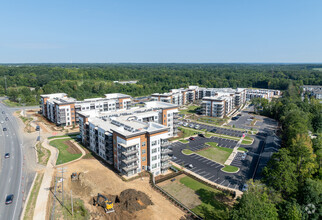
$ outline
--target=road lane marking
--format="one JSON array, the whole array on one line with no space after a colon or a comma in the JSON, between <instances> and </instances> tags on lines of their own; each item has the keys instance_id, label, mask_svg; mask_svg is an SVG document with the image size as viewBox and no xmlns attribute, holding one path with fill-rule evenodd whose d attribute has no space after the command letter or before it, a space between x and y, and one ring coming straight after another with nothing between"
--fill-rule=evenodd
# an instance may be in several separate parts
<instances>
[{"instance_id":1,"label":"road lane marking","mask_svg":"<svg viewBox=\"0 0 322 220\"><path fill-rule=\"evenodd\" d=\"M219 184L221 185L226 181L224 180Z\"/></svg>"}]
</instances>

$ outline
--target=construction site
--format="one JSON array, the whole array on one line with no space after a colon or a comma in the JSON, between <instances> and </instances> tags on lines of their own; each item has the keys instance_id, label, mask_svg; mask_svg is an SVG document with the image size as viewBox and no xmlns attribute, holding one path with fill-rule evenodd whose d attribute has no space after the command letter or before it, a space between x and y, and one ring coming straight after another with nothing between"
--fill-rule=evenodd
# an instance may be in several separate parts
<instances>
[{"instance_id":1,"label":"construction site","mask_svg":"<svg viewBox=\"0 0 322 220\"><path fill-rule=\"evenodd\" d=\"M64 167L65 170L63 179L61 179L61 173L57 169L55 175L59 180L64 182L63 189L59 183L55 185L55 178L53 178L50 196L47 206L48 212L52 216L47 216L47 220L54 216L54 219L78 219L76 212L73 217L70 204L70 200L71 192L74 201L82 203L86 210L78 210L84 212L83 219L178 219L185 218L185 212L175 206L158 192L153 189L149 183L149 176L141 176L131 181L125 182L119 176L96 159L82 159ZM62 190L65 192L64 199L65 205L62 205ZM74 205L75 211L78 208Z\"/></svg>"}]
</instances>

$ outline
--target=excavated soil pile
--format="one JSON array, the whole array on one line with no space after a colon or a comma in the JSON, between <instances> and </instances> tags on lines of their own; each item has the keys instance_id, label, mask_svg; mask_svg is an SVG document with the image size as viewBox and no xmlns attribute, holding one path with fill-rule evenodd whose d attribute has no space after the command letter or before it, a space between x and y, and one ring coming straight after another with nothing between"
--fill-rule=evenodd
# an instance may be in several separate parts
<instances>
[{"instance_id":1,"label":"excavated soil pile","mask_svg":"<svg viewBox=\"0 0 322 220\"><path fill-rule=\"evenodd\" d=\"M116 197L115 202L116 206L118 206L118 209L127 211L131 213L144 209L149 205L153 205L153 204L149 197L144 193L140 191L138 191L134 189L127 189L123 191L122 191L118 197Z\"/></svg>"}]
</instances>

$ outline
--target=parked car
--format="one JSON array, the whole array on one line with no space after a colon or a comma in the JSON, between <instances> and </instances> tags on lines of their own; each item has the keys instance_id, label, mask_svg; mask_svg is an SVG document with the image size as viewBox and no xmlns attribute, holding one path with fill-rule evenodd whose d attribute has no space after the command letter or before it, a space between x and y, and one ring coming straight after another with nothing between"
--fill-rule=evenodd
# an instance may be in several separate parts
<instances>
[{"instance_id":1,"label":"parked car","mask_svg":"<svg viewBox=\"0 0 322 220\"><path fill-rule=\"evenodd\" d=\"M188 126L188 123L184 122L186 123L183 123L183 126Z\"/></svg>"},{"instance_id":2,"label":"parked car","mask_svg":"<svg viewBox=\"0 0 322 220\"><path fill-rule=\"evenodd\" d=\"M195 129L199 129L201 127L199 125L195 125Z\"/></svg>"},{"instance_id":3,"label":"parked car","mask_svg":"<svg viewBox=\"0 0 322 220\"><path fill-rule=\"evenodd\" d=\"M243 160L246 158L247 154L245 151L241 157Z\"/></svg>"},{"instance_id":4,"label":"parked car","mask_svg":"<svg viewBox=\"0 0 322 220\"><path fill-rule=\"evenodd\" d=\"M188 165L189 168L193 168L194 166L191 164Z\"/></svg>"},{"instance_id":5,"label":"parked car","mask_svg":"<svg viewBox=\"0 0 322 220\"><path fill-rule=\"evenodd\" d=\"M250 116L250 119L254 119L253 115L251 118Z\"/></svg>"},{"instance_id":6,"label":"parked car","mask_svg":"<svg viewBox=\"0 0 322 220\"><path fill-rule=\"evenodd\" d=\"M7 131L7 128L3 128L3 131Z\"/></svg>"},{"instance_id":7,"label":"parked car","mask_svg":"<svg viewBox=\"0 0 322 220\"><path fill-rule=\"evenodd\" d=\"M191 137L188 139L194 141L196 139L193 137Z\"/></svg>"},{"instance_id":8,"label":"parked car","mask_svg":"<svg viewBox=\"0 0 322 220\"><path fill-rule=\"evenodd\" d=\"M241 114L236 115L239 117L243 115Z\"/></svg>"},{"instance_id":9,"label":"parked car","mask_svg":"<svg viewBox=\"0 0 322 220\"><path fill-rule=\"evenodd\" d=\"M11 204L13 201L14 195L12 194L8 195L7 195L5 203L7 206L7 204Z\"/></svg>"},{"instance_id":10,"label":"parked car","mask_svg":"<svg viewBox=\"0 0 322 220\"><path fill-rule=\"evenodd\" d=\"M38 124L36 127L36 131L40 131L40 126Z\"/></svg>"},{"instance_id":11,"label":"parked car","mask_svg":"<svg viewBox=\"0 0 322 220\"><path fill-rule=\"evenodd\" d=\"M4 110L3 112L2 110L2 114L5 114Z\"/></svg>"},{"instance_id":12,"label":"parked car","mask_svg":"<svg viewBox=\"0 0 322 220\"><path fill-rule=\"evenodd\" d=\"M205 137L205 135L201 133L197 135L200 137Z\"/></svg>"},{"instance_id":13,"label":"parked car","mask_svg":"<svg viewBox=\"0 0 322 220\"><path fill-rule=\"evenodd\" d=\"M195 126L192 124L190 124L189 127L192 128Z\"/></svg>"},{"instance_id":14,"label":"parked car","mask_svg":"<svg viewBox=\"0 0 322 220\"><path fill-rule=\"evenodd\" d=\"M178 122L178 125L183 125L183 122Z\"/></svg>"},{"instance_id":15,"label":"parked car","mask_svg":"<svg viewBox=\"0 0 322 220\"><path fill-rule=\"evenodd\" d=\"M5 158L10 158L10 153L6 153L4 157Z\"/></svg>"},{"instance_id":16,"label":"parked car","mask_svg":"<svg viewBox=\"0 0 322 220\"><path fill-rule=\"evenodd\" d=\"M248 189L248 184L244 184L242 190L243 191L247 191Z\"/></svg>"},{"instance_id":17,"label":"parked car","mask_svg":"<svg viewBox=\"0 0 322 220\"><path fill-rule=\"evenodd\" d=\"M7 121L10 119L7 117L4 119Z\"/></svg>"}]
</instances>

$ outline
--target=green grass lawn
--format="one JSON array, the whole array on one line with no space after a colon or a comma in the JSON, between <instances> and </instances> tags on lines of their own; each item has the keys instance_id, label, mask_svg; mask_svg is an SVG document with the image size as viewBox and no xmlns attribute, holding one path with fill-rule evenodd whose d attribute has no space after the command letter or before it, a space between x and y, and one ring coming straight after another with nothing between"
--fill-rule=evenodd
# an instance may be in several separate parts
<instances>
[{"instance_id":1,"label":"green grass lawn","mask_svg":"<svg viewBox=\"0 0 322 220\"><path fill-rule=\"evenodd\" d=\"M77 133L75 134L65 135L57 136L53 136L46 138L50 140L50 139L61 138L65 138L63 137L69 138L67 137L73 138L77 138L75 137L81 133Z\"/></svg>"},{"instance_id":2,"label":"green grass lawn","mask_svg":"<svg viewBox=\"0 0 322 220\"><path fill-rule=\"evenodd\" d=\"M203 116L201 117L200 117L196 120L198 121L206 123L212 125L220 125L224 124L227 120L227 119L222 118L218 118Z\"/></svg>"},{"instance_id":3,"label":"green grass lawn","mask_svg":"<svg viewBox=\"0 0 322 220\"><path fill-rule=\"evenodd\" d=\"M201 107L194 105L192 105L190 106L186 109L183 109L179 111L179 114L192 114L196 113L196 110Z\"/></svg>"},{"instance_id":4,"label":"green grass lawn","mask_svg":"<svg viewBox=\"0 0 322 220\"><path fill-rule=\"evenodd\" d=\"M250 136L246 136L245 135L244 140L248 140L253 141L253 138L249 137Z\"/></svg>"},{"instance_id":5,"label":"green grass lawn","mask_svg":"<svg viewBox=\"0 0 322 220\"><path fill-rule=\"evenodd\" d=\"M226 172L237 172L239 168L234 166L229 165L225 165L225 166L222 170Z\"/></svg>"},{"instance_id":6,"label":"green grass lawn","mask_svg":"<svg viewBox=\"0 0 322 220\"><path fill-rule=\"evenodd\" d=\"M191 210L195 212L195 213L205 219L228 219L228 206L222 202L221 202L216 198L222 198L226 196L225 194L224 194L220 191L205 185L187 176L180 179L180 183L184 184L187 187L195 191L197 195L199 195L200 199L202 202L202 204L197 206Z\"/></svg>"},{"instance_id":7,"label":"green grass lawn","mask_svg":"<svg viewBox=\"0 0 322 220\"><path fill-rule=\"evenodd\" d=\"M72 138L67 138L65 139L60 139L54 140L50 142L50 145L57 148L59 150L59 154L57 160L56 165L62 164L79 158L83 154L72 154L67 151L68 146L64 143L64 142L68 140L72 140Z\"/></svg>"},{"instance_id":8,"label":"green grass lawn","mask_svg":"<svg viewBox=\"0 0 322 220\"><path fill-rule=\"evenodd\" d=\"M194 129L190 129L182 127L179 127L179 131L180 129L183 133L183 138L184 138L188 137L193 136L200 133L200 131Z\"/></svg>"},{"instance_id":9,"label":"green grass lawn","mask_svg":"<svg viewBox=\"0 0 322 220\"><path fill-rule=\"evenodd\" d=\"M248 150L242 147L239 147L238 149L239 151L243 151L247 152Z\"/></svg>"},{"instance_id":10,"label":"green grass lawn","mask_svg":"<svg viewBox=\"0 0 322 220\"><path fill-rule=\"evenodd\" d=\"M186 155L190 155L190 154L194 153L194 152L188 149L184 149L183 148L182 153Z\"/></svg>"},{"instance_id":11,"label":"green grass lawn","mask_svg":"<svg viewBox=\"0 0 322 220\"><path fill-rule=\"evenodd\" d=\"M178 140L183 143L188 143L190 141L183 139L182 140Z\"/></svg>"},{"instance_id":12,"label":"green grass lawn","mask_svg":"<svg viewBox=\"0 0 322 220\"><path fill-rule=\"evenodd\" d=\"M232 152L232 149L228 148L221 147L217 146L217 143L213 142L208 142L205 144L207 144L212 147L210 147L206 149L198 151L196 153L209 159L215 161L219 163L224 164L227 159Z\"/></svg>"},{"instance_id":13,"label":"green grass lawn","mask_svg":"<svg viewBox=\"0 0 322 220\"><path fill-rule=\"evenodd\" d=\"M244 140L243 139L241 143L245 145L251 145L252 143L252 141Z\"/></svg>"}]
</instances>

